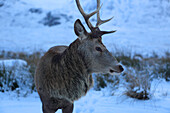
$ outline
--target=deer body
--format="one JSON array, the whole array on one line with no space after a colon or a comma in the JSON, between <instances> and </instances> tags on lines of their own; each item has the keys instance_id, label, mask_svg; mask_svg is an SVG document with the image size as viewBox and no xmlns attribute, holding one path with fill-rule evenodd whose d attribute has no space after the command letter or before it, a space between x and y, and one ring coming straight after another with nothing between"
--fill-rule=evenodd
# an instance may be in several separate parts
<instances>
[{"instance_id":1,"label":"deer body","mask_svg":"<svg viewBox=\"0 0 170 113\"><path fill-rule=\"evenodd\" d=\"M93 80L91 75L88 72L87 65L83 59L81 53L77 52L79 41L77 39L76 41L72 43L69 47L64 46L54 47L49 50L41 59L37 67L35 80L36 82L36 87L39 94L42 102L44 102L45 106L51 105L48 103L51 103L51 98L53 98L52 101L64 100L64 103L61 102L61 104L71 104L82 96L86 94L86 93L90 88L93 84ZM64 107L62 105L59 104L54 106L54 112L56 108L57 109Z\"/></svg>"},{"instance_id":2,"label":"deer body","mask_svg":"<svg viewBox=\"0 0 170 113\"><path fill-rule=\"evenodd\" d=\"M71 102L80 98L81 96L86 94L90 87L92 87L93 82L92 77L88 71L87 63L86 63L82 57L83 56L85 56L77 50L77 45L79 41L77 39L76 41L72 43L69 47L65 48L67 46L63 47L57 47L57 46L50 49L41 59L37 67L36 75L35 79L36 81L40 80L40 81L35 83L37 83L37 89L39 93L45 93L50 94L51 97L56 97L65 98ZM61 48L66 50L62 53L57 51L56 50Z\"/></svg>"},{"instance_id":3,"label":"deer body","mask_svg":"<svg viewBox=\"0 0 170 113\"><path fill-rule=\"evenodd\" d=\"M102 31L97 27L101 24L109 20L103 21L99 18L99 5L100 1L98 0L98 6L97 4L98 9L94 12L88 15L85 14L82 9L78 0L76 0L79 9L85 19L86 22L92 32L88 33L79 19L74 23L74 28L75 34L79 37L75 41L68 46L57 46L50 48L40 60L37 66L35 77L35 84L43 106L43 113L55 113L58 109L62 109L62 113L72 113L73 109L73 104L75 100L77 100L86 94L87 92L93 85L92 73L108 73L112 75L119 73L123 71L122 67L106 48L103 44L101 36L104 34L116 32L114 31L106 32L108 31ZM93 14L97 13L98 22L96 27L93 27L89 20L90 16L95 15Z\"/></svg>"}]
</instances>

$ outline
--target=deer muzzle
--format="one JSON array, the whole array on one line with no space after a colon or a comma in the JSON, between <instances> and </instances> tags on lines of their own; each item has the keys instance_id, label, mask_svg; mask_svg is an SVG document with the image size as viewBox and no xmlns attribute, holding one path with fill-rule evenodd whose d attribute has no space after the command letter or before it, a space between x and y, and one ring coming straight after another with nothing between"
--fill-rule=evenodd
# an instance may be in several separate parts
<instances>
[{"instance_id":1,"label":"deer muzzle","mask_svg":"<svg viewBox=\"0 0 170 113\"><path fill-rule=\"evenodd\" d=\"M109 74L114 75L120 75L124 70L123 66L119 64L115 66L113 67L115 68L110 68L109 73Z\"/></svg>"}]
</instances>

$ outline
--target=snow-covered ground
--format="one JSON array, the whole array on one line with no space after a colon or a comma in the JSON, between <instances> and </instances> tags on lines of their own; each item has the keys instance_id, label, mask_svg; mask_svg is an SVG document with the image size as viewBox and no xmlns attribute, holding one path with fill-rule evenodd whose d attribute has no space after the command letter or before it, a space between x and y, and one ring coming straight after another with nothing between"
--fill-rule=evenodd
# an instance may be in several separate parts
<instances>
[{"instance_id":1,"label":"snow-covered ground","mask_svg":"<svg viewBox=\"0 0 170 113\"><path fill-rule=\"evenodd\" d=\"M0 51L4 50L6 51L23 52L32 53L36 51L46 51L51 47L57 45L69 45L72 41L76 39L73 28L74 22L79 17L83 23L85 23L76 6L74 0L0 0ZM151 0L106 0L101 0L103 4L101 14L104 19L114 16L114 19L101 27L102 30L108 30L117 29L116 33L104 36L103 37L103 42L110 51L114 51L115 47L123 51L128 51L145 55L150 55L155 51L159 56L163 55L165 51L170 51L170 2L167 0L155 0L154 2ZM154 85L152 85L153 96L150 100L142 101L137 100L124 96L122 91L120 89L116 90L113 96L110 96L107 88L100 91L94 91L93 89L88 92L86 96L75 102L74 113L170 113L170 82L161 81L155 91ZM16 93L12 92L4 93L0 93L0 113L41 113L41 103L37 94L37 93L30 94L26 97L18 97ZM59 20L60 24L52 27L42 25L42 21L50 11L54 15L60 18ZM88 0L80 0L86 12L90 12L95 9L95 5L96 1ZM38 9L38 12L37 12L33 9ZM61 111L57 112L61 113Z\"/></svg>"},{"instance_id":2,"label":"snow-covered ground","mask_svg":"<svg viewBox=\"0 0 170 113\"><path fill-rule=\"evenodd\" d=\"M151 99L146 101L132 99L123 95L121 91L121 90L116 91L114 95L115 96L110 96L108 89L104 89L103 91L98 91L90 90L87 94L86 96L75 102L74 107L74 112L72 113L170 113L170 106L169 108L170 102L170 84L164 81L162 81L156 89L156 91L154 91L155 87L153 84L153 86L152 92L153 90L153 95ZM42 113L41 104L40 100L37 93L34 93L25 98L26 97L19 97L18 98L16 94L6 93L0 93L0 113ZM57 113L61 113L60 109ZM156 84L159 82L155 80Z\"/></svg>"}]
</instances>

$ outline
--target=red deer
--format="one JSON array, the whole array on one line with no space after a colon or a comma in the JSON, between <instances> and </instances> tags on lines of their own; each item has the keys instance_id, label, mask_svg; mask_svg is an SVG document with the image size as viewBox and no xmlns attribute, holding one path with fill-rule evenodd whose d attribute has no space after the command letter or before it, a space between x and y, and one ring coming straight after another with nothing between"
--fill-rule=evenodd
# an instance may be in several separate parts
<instances>
[{"instance_id":1,"label":"red deer","mask_svg":"<svg viewBox=\"0 0 170 113\"><path fill-rule=\"evenodd\" d=\"M86 23L91 31L89 34L79 19L78 18L74 24L74 28L75 34L79 37L68 46L57 46L50 48L40 60L37 66L35 77L35 82L36 88L41 100L42 104L43 113L55 113L58 109L62 109L63 113L73 113L73 105L75 100L77 100L86 94L89 89L93 86L93 82L92 73L108 73L112 75L116 74L120 74L123 70L123 68L118 62L106 48L102 42L102 35L115 32L116 31L101 31L98 26L100 25L112 19L112 18L104 21L100 19L99 11L101 7L100 6L100 0L97 0L97 10L87 15L83 10L80 4L79 0L76 0L77 7L84 18ZM95 14L97 14L97 22L96 27L93 26L89 19Z\"/></svg>"}]
</instances>

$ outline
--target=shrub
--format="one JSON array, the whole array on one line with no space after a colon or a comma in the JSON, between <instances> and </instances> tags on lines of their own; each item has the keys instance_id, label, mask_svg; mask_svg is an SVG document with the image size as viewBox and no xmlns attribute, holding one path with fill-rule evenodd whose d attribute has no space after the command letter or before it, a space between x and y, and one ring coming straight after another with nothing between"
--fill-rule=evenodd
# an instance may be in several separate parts
<instances>
[{"instance_id":1,"label":"shrub","mask_svg":"<svg viewBox=\"0 0 170 113\"><path fill-rule=\"evenodd\" d=\"M15 77L14 78L14 73L15 73L13 69L9 70L8 71L4 65L3 63L2 67L0 64L0 91L3 92L12 90L12 91L19 87L18 84L18 83Z\"/></svg>"},{"instance_id":2,"label":"shrub","mask_svg":"<svg viewBox=\"0 0 170 113\"><path fill-rule=\"evenodd\" d=\"M95 74L97 75L93 75L95 76L93 77L95 81L94 85L94 89L98 91L102 89L103 88L107 87L107 86L113 89L113 90L118 89L119 81L120 81L118 76L111 76L108 74Z\"/></svg>"},{"instance_id":3,"label":"shrub","mask_svg":"<svg viewBox=\"0 0 170 113\"><path fill-rule=\"evenodd\" d=\"M33 82L32 83L32 78L30 77L30 73L28 72L28 68L25 61L21 60L4 60L3 63L0 64L0 91L2 92L9 91L13 91L17 90L19 91L23 90L27 92L29 92L31 88L29 87L31 87Z\"/></svg>"},{"instance_id":4,"label":"shrub","mask_svg":"<svg viewBox=\"0 0 170 113\"><path fill-rule=\"evenodd\" d=\"M18 66L18 65L19 64L15 63L11 66L13 67L5 66L6 65L2 66L1 64L0 77L1 78L0 85L1 89L4 89L0 91L7 91L11 90L11 86L7 85L8 86L3 85L7 82L6 81L5 77L10 78L12 77L13 78L9 80L12 81L14 81L13 86L17 87L15 86L19 85L18 86L17 88L13 88L13 90L19 90L17 91L26 90L28 91L26 92L30 92L35 91L34 78L35 69L38 62L43 52L36 52L32 54L29 54L21 52L16 53L12 52L8 52L2 51L0 54L0 59L13 59L17 61L17 59L22 59L25 63L26 61L25 65ZM8 90L4 90L5 87ZM3 69L5 70L2 70ZM25 89L24 88L25 86Z\"/></svg>"},{"instance_id":5,"label":"shrub","mask_svg":"<svg viewBox=\"0 0 170 113\"><path fill-rule=\"evenodd\" d=\"M125 78L124 78L126 82L125 83L124 85L126 89L125 94L130 97L142 100L146 100L150 99L151 94L150 93L151 82L152 76L150 76L150 74L149 70L146 69L142 71L132 70L134 69L128 69L126 74Z\"/></svg>"}]
</instances>

